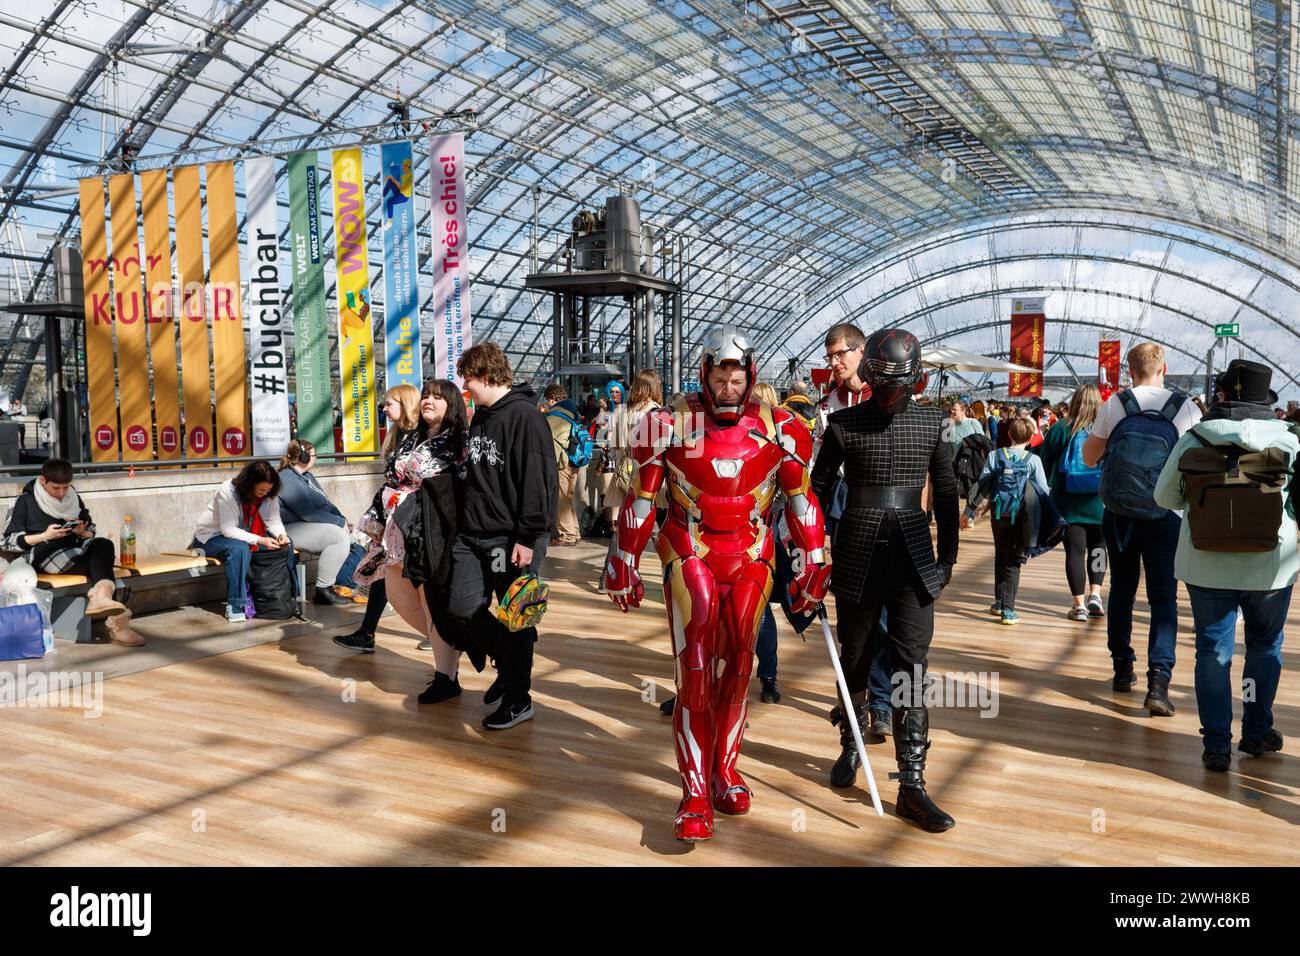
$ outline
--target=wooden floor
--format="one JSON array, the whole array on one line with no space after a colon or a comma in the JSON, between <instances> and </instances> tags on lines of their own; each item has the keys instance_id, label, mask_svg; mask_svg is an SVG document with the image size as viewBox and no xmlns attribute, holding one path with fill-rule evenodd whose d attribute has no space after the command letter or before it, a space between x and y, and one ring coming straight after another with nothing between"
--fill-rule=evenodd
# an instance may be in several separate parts
<instances>
[{"instance_id":1,"label":"wooden floor","mask_svg":"<svg viewBox=\"0 0 1300 956\"><path fill-rule=\"evenodd\" d=\"M826 784L838 737L824 717L834 698L831 672L817 631L804 644L781 623L781 705L753 704L740 768L754 788L754 811L746 818L721 818L712 844L690 848L673 841L670 822L679 794L668 723L654 703L671 693L671 662L659 591L640 611L623 617L592 586L604 550L584 544L551 561L552 598L533 676L536 720L500 734L480 730L490 673L462 675L466 693L455 702L419 709L412 700L431 674L430 660L395 618L386 617L374 656L348 654L319 632L118 677L103 684L103 715L94 720L73 709L0 709L0 862L37 865L651 864L1205 864L1300 864L1300 675L1287 664L1275 713L1291 753L1235 760L1226 776L1203 772L1191 678L1190 613L1184 604L1171 719L1152 719L1141 708L1142 694L1111 694L1104 622L1065 621L1063 556L1058 552L1033 561L1025 572L1018 627L1000 627L983 613L990 600L992 552L985 525L963 535L961 564L940 603L932 670L997 675L997 714L984 717L972 706L933 711L930 790L959 823L946 835L924 834L893 816L892 744L870 747L888 815L876 818L863 787L839 793Z\"/></svg>"}]
</instances>

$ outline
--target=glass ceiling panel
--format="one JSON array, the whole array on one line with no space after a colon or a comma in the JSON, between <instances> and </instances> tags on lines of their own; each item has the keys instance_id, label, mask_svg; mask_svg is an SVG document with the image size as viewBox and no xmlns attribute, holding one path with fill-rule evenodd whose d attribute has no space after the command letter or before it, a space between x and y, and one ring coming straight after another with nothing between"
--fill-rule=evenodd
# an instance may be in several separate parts
<instances>
[{"instance_id":1,"label":"glass ceiling panel","mask_svg":"<svg viewBox=\"0 0 1300 956\"><path fill-rule=\"evenodd\" d=\"M417 116L473 106L480 121L469 137L471 226L482 242L474 263L489 327L508 337L526 371L549 369L549 303L522 291L534 184L549 247L579 206L601 204L613 178L639 196L645 220L692 234L687 349L717 317L744 318L775 352L801 351L811 328L870 303L891 288L927 328L950 314L1000 314L996 286L1082 277L1127 296L1136 288L1208 304L1227 298L1255 323L1276 317L1300 315L1291 263L1300 260L1300 146L1294 133L1299 41L1295 19L1227 0L891 0L795 0L725 4L703 0L539 0L172 2L73 3L41 34L55 0L35 0L2 14L0 79L1 285L31 292L24 269L48 276L49 236L75 234L75 196L44 193L74 186L73 167L111 155L130 130L140 155L384 121L389 99L408 97ZM1011 214L1043 217L1032 232L952 235L946 261L972 268L917 285L931 265L898 257L919 238ZM1166 217L1145 240L1121 229L1073 227L1095 205ZM122 42L186 47L162 52L126 46L113 67L103 45L134 16L140 21ZM28 320L0 319L0 363L10 358ZM1148 302L1146 314L1178 319L1180 304ZM865 264L887 261L865 290L854 285ZM1224 292L1206 296L1180 275L1206 279ZM1128 300L1089 292L1101 311ZM981 293L985 298L948 305L943 295ZM168 90L171 105L146 120ZM419 160L417 192L427 189Z\"/></svg>"}]
</instances>

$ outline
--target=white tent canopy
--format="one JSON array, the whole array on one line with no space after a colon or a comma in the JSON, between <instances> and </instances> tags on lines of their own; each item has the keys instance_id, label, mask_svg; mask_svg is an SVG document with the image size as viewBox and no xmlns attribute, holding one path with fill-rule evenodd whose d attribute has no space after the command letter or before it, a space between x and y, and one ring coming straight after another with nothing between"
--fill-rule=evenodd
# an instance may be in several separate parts
<instances>
[{"instance_id":1,"label":"white tent canopy","mask_svg":"<svg viewBox=\"0 0 1300 956\"><path fill-rule=\"evenodd\" d=\"M922 360L924 365L943 370L1002 373L1037 373L1042 370L947 347L936 347L924 350Z\"/></svg>"}]
</instances>

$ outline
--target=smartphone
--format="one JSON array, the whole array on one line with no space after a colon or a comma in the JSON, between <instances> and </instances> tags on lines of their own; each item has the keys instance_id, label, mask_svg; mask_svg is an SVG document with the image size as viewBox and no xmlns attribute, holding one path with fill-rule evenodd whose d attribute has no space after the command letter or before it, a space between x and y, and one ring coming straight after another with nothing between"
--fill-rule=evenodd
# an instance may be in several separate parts
<instances>
[{"instance_id":1,"label":"smartphone","mask_svg":"<svg viewBox=\"0 0 1300 956\"><path fill-rule=\"evenodd\" d=\"M76 528L82 523L78 520L65 520L58 525L62 528L71 529Z\"/></svg>"}]
</instances>

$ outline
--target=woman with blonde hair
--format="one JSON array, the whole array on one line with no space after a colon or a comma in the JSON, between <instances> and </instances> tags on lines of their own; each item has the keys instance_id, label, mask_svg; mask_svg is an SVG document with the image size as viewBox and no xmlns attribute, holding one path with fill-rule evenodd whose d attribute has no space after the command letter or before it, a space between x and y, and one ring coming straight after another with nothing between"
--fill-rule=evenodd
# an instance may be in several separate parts
<instances>
[{"instance_id":1,"label":"woman with blonde hair","mask_svg":"<svg viewBox=\"0 0 1300 956\"><path fill-rule=\"evenodd\" d=\"M388 389L382 405L387 422L387 430L382 448L385 460L384 484L357 526L370 535L372 543L360 562L361 566L371 565L364 579L354 570L353 580L363 588L368 587L368 605L361 625L355 632L334 637L332 641L342 647L373 654L375 633L381 616L388 603L381 545L375 538L380 537L392 511L384 506L384 491L398 486L397 461L411 452L420 441L420 392L412 385L403 383Z\"/></svg>"},{"instance_id":2,"label":"woman with blonde hair","mask_svg":"<svg viewBox=\"0 0 1300 956\"><path fill-rule=\"evenodd\" d=\"M1085 466L1082 459L1082 449L1101 408L1100 391L1094 383L1077 388L1069 402L1068 416L1049 429L1040 450L1053 501L1068 525L1065 543L1067 580L1074 602L1066 616L1074 622L1104 617L1101 591L1107 565L1107 555L1102 532L1103 509L1099 493L1099 469Z\"/></svg>"},{"instance_id":3,"label":"woman with blonde hair","mask_svg":"<svg viewBox=\"0 0 1300 956\"><path fill-rule=\"evenodd\" d=\"M752 389L752 396L756 399L766 404L770 407L775 408L779 403L779 398L773 386L766 382L757 382Z\"/></svg>"},{"instance_id":4,"label":"woman with blonde hair","mask_svg":"<svg viewBox=\"0 0 1300 956\"><path fill-rule=\"evenodd\" d=\"M609 449L615 459L615 471L604 501L604 520L613 529L617 515L630 486L634 467L630 452L631 441L645 414L663 402L663 387L658 371L652 368L643 368L637 372L633 380L626 403L620 404L614 412L608 435Z\"/></svg>"}]
</instances>

